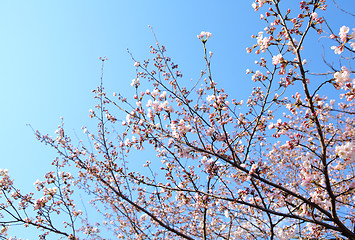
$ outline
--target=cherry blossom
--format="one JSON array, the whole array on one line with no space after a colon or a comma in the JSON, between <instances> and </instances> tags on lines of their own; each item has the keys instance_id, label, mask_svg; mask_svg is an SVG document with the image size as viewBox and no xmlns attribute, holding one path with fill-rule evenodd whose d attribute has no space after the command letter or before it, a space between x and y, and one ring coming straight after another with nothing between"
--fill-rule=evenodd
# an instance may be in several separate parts
<instances>
[{"instance_id":1,"label":"cherry blossom","mask_svg":"<svg viewBox=\"0 0 355 240\"><path fill-rule=\"evenodd\" d=\"M279 64L283 61L283 57L282 54L277 54L279 55L273 56L272 61L273 64L275 65Z\"/></svg>"},{"instance_id":2,"label":"cherry blossom","mask_svg":"<svg viewBox=\"0 0 355 240\"><path fill-rule=\"evenodd\" d=\"M343 26L340 28L339 36L341 40L341 41L345 42L347 39L347 35L349 31L349 27Z\"/></svg>"},{"instance_id":3,"label":"cherry blossom","mask_svg":"<svg viewBox=\"0 0 355 240\"><path fill-rule=\"evenodd\" d=\"M335 150L339 156L340 158L344 159L347 163L347 164L355 162L355 144L351 142L348 142L340 146L336 146Z\"/></svg>"},{"instance_id":4,"label":"cherry blossom","mask_svg":"<svg viewBox=\"0 0 355 240\"><path fill-rule=\"evenodd\" d=\"M331 49L334 50L335 55L336 54L341 54L343 51L343 47L341 46L336 47L338 46L332 46Z\"/></svg>"},{"instance_id":5,"label":"cherry blossom","mask_svg":"<svg viewBox=\"0 0 355 240\"><path fill-rule=\"evenodd\" d=\"M209 32L202 31L198 36L197 34L197 38L200 39L202 40L200 41L208 41L206 40L212 36L213 35Z\"/></svg>"}]
</instances>

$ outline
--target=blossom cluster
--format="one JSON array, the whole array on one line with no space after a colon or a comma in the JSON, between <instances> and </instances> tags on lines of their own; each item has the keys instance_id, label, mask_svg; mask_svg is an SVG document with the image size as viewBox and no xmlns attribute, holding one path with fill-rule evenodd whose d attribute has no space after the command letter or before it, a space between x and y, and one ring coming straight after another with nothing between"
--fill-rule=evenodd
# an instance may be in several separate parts
<instances>
[{"instance_id":1,"label":"blossom cluster","mask_svg":"<svg viewBox=\"0 0 355 240\"><path fill-rule=\"evenodd\" d=\"M201 33L197 35L197 38L204 42L208 40L207 39L211 37L212 35L212 33L203 31L201 31Z\"/></svg>"},{"instance_id":2,"label":"blossom cluster","mask_svg":"<svg viewBox=\"0 0 355 240\"><path fill-rule=\"evenodd\" d=\"M337 145L335 149L339 157L345 160L346 163L349 164L355 162L355 144L352 142L346 142L345 144L338 146Z\"/></svg>"},{"instance_id":3,"label":"blossom cluster","mask_svg":"<svg viewBox=\"0 0 355 240\"><path fill-rule=\"evenodd\" d=\"M264 51L269 47L270 43L270 42L272 39L272 37L263 37L263 32L259 32L257 38L256 36L257 42L257 43L260 47L260 49L262 52L266 52Z\"/></svg>"},{"instance_id":4,"label":"blossom cluster","mask_svg":"<svg viewBox=\"0 0 355 240\"><path fill-rule=\"evenodd\" d=\"M174 121L171 122L170 126L172 130L172 133L173 137L178 138L181 136L185 135L186 133L191 131L192 129L191 125L187 123L182 119L178 122Z\"/></svg>"},{"instance_id":5,"label":"blossom cluster","mask_svg":"<svg viewBox=\"0 0 355 240\"><path fill-rule=\"evenodd\" d=\"M335 72L334 77L334 81L335 81L334 85L337 89L341 89L340 88L346 91L346 93L340 95L346 97L347 101L352 101L355 97L355 79L352 79L350 76L351 72L346 66L342 66L341 69L341 71L337 72Z\"/></svg>"},{"instance_id":6,"label":"blossom cluster","mask_svg":"<svg viewBox=\"0 0 355 240\"><path fill-rule=\"evenodd\" d=\"M135 78L137 79L133 79L131 82L131 86L134 87L132 86L137 87L140 85L139 78Z\"/></svg>"},{"instance_id":7,"label":"blossom cluster","mask_svg":"<svg viewBox=\"0 0 355 240\"><path fill-rule=\"evenodd\" d=\"M256 1L252 3L252 6L255 11L256 11L260 8L262 7L265 2L269 2L266 0L256 0Z\"/></svg>"},{"instance_id":8,"label":"blossom cluster","mask_svg":"<svg viewBox=\"0 0 355 240\"><path fill-rule=\"evenodd\" d=\"M283 57L282 54L277 54L279 55L273 56L272 61L273 65L275 65L279 64L283 61Z\"/></svg>"},{"instance_id":9,"label":"blossom cluster","mask_svg":"<svg viewBox=\"0 0 355 240\"><path fill-rule=\"evenodd\" d=\"M10 188L11 190L13 184L13 180L11 180L7 169L0 169L0 189L2 190L9 191L10 191ZM1 195L1 190L0 192Z\"/></svg>"},{"instance_id":10,"label":"blossom cluster","mask_svg":"<svg viewBox=\"0 0 355 240\"><path fill-rule=\"evenodd\" d=\"M330 38L335 39L340 39L340 45L336 46L332 46L331 49L335 51L333 52L336 54L341 54L344 50L344 46L348 43L353 51L355 51L355 28L352 29L352 33L350 35L349 32L350 28L346 26L342 26L338 35L338 36L333 35L335 34L330 35Z\"/></svg>"},{"instance_id":11,"label":"blossom cluster","mask_svg":"<svg viewBox=\"0 0 355 240\"><path fill-rule=\"evenodd\" d=\"M350 71L346 66L342 66L341 71L334 74L334 78L338 86L342 88L347 89L354 88L355 84L355 79L351 79L350 76Z\"/></svg>"}]
</instances>

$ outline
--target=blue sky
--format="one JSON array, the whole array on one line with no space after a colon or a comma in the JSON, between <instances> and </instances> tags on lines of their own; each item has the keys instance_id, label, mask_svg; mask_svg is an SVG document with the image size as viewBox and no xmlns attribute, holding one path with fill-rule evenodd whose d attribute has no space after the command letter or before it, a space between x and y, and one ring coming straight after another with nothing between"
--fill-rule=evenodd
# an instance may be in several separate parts
<instances>
[{"instance_id":1,"label":"blue sky","mask_svg":"<svg viewBox=\"0 0 355 240\"><path fill-rule=\"evenodd\" d=\"M248 65L242 60L246 57L253 58L245 53L245 47L251 44L250 35L255 32L254 25L259 24L248 0L242 6L227 1L223 4L212 1L182 1L173 3L169 1L15 1L2 1L0 11L1 25L0 29L2 37L0 43L2 56L0 60L2 91L0 96L2 105L2 115L0 127L0 148L2 153L1 168L8 168L11 174L19 181L26 179L23 184L27 185L42 175L54 156L51 150L36 141L28 124L44 133L53 134L60 121L59 117L63 115L67 130L81 132L81 125L96 124L88 118L88 111L95 103L91 91L99 84L100 64L98 57L106 55L109 59L105 67L105 85L108 92L124 92L126 88L130 88L130 82L135 76L135 69L128 53L127 48L140 60L150 57L148 47L156 42L148 26L152 25L160 42L166 45L169 55L179 64L186 79L197 78L203 68L202 49L201 43L195 36L202 30L213 32L213 39L207 44L214 53L214 75L224 79L218 82L232 81L242 86L248 79L243 75L243 79L236 79L236 75L243 73ZM35 171L40 176L34 176Z\"/></svg>"},{"instance_id":2,"label":"blue sky","mask_svg":"<svg viewBox=\"0 0 355 240\"><path fill-rule=\"evenodd\" d=\"M250 91L250 77L244 74L246 68L256 68L253 63L256 56L246 54L245 48L252 45L255 41L249 37L259 32L263 26L259 19L260 12L255 13L251 6L252 1L174 1L158 0L146 1L80 0L44 1L13 0L0 2L0 54L1 109L0 128L0 168L8 168L17 186L29 190L36 179L41 178L50 166L51 161L56 154L49 148L36 141L31 129L25 125L30 123L33 128L52 135L60 121L60 116L64 117L65 125L69 135L81 134L81 126L86 125L93 130L96 123L88 118L88 111L95 103L91 91L99 84L100 64L98 57L107 56L110 60L106 63L104 83L108 92L125 92L130 86L130 82L135 76L135 69L126 48L130 49L136 59L141 60L149 57L149 46L155 42L148 25L152 25L159 40L167 47L168 54L180 67L186 79L197 78L203 66L201 42L195 36L203 30L212 32L213 36L208 43L208 49L214 52L212 67L215 79L238 99L245 99ZM335 19L336 32L348 20L335 18L341 11L334 11L329 14L329 18ZM345 9L355 9L354 0L347 0L342 3Z\"/></svg>"}]
</instances>

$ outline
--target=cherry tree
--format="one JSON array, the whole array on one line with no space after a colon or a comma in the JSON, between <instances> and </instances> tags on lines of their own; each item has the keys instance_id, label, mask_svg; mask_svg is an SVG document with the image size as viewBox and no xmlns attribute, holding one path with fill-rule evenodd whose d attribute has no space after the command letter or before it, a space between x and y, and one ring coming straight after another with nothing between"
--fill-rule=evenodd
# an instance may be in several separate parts
<instances>
[{"instance_id":1,"label":"cherry tree","mask_svg":"<svg viewBox=\"0 0 355 240\"><path fill-rule=\"evenodd\" d=\"M6 232L11 225L18 224L43 230L40 240L49 235L71 239L106 239L109 232L112 238L125 239L346 239L355 239L355 193L355 128L354 109L355 83L351 66L355 51L355 30L343 25L338 33L323 16L327 9L326 0L300 1L296 9L287 9L287 1L275 0L257 0L252 4L253 10L262 12L260 18L266 27L253 36L253 45L246 49L248 53L256 53L256 66L247 71L247 76L255 84L249 98L244 100L231 97L226 90L219 87L212 74L213 53L208 50L208 42L213 40L212 33L202 31L197 37L204 52L205 68L196 82L186 82L176 63L167 55L166 48L157 41L151 48L152 59L140 61L132 56L137 77L130 83L135 93L132 98L119 93L107 94L104 88L102 75L99 87L93 91L98 103L90 112L90 117L97 121L96 132L84 127L83 131L90 139L89 143L76 143L64 132L64 122L59 126L55 138L35 131L37 138L57 151L59 157L53 161L54 171L47 173L44 180L35 182L36 190L44 196L36 198L34 193L23 193L17 188L6 170L0 170L2 239L8 239ZM338 59L339 65L330 64L326 59L311 65L302 55L314 36L332 45L324 51ZM91 203L102 217L102 222L89 222L75 203L75 191L86 191L91 199ZM321 73L312 70L317 64L329 69ZM102 72L107 58L101 58Z\"/></svg>"}]
</instances>

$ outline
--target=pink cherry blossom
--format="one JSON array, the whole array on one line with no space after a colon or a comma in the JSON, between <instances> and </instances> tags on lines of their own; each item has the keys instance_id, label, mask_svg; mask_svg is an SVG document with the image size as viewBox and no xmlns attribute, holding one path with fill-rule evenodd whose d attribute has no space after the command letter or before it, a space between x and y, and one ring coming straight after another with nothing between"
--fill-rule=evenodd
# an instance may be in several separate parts
<instances>
[{"instance_id":1,"label":"pink cherry blossom","mask_svg":"<svg viewBox=\"0 0 355 240\"><path fill-rule=\"evenodd\" d=\"M197 34L197 38L202 40L205 41L213 35L209 32L201 31L201 32L198 36Z\"/></svg>"},{"instance_id":2,"label":"pink cherry blossom","mask_svg":"<svg viewBox=\"0 0 355 240\"><path fill-rule=\"evenodd\" d=\"M343 47L341 46L336 47L338 46L332 46L331 49L334 50L335 55L336 54L341 54L343 51Z\"/></svg>"},{"instance_id":3,"label":"pink cherry blossom","mask_svg":"<svg viewBox=\"0 0 355 240\"><path fill-rule=\"evenodd\" d=\"M341 40L342 42L343 40L343 42L347 40L347 35L349 31L349 27L343 26L340 28L339 36Z\"/></svg>"},{"instance_id":4,"label":"pink cherry blossom","mask_svg":"<svg viewBox=\"0 0 355 240\"><path fill-rule=\"evenodd\" d=\"M276 65L282 62L283 61L283 57L282 54L277 54L279 55L273 56L272 61L273 65Z\"/></svg>"},{"instance_id":5,"label":"pink cherry blossom","mask_svg":"<svg viewBox=\"0 0 355 240\"><path fill-rule=\"evenodd\" d=\"M316 12L313 12L311 15L312 19L315 20L317 19L318 15Z\"/></svg>"}]
</instances>

